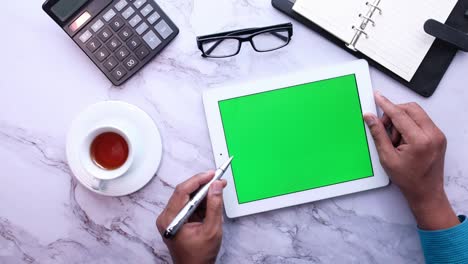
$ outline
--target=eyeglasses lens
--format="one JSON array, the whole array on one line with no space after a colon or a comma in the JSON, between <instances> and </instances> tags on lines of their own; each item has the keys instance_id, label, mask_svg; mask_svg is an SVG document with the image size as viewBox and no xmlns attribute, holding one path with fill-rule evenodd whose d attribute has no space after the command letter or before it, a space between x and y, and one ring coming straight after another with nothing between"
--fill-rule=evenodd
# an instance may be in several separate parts
<instances>
[{"instance_id":1,"label":"eyeglasses lens","mask_svg":"<svg viewBox=\"0 0 468 264\"><path fill-rule=\"evenodd\" d=\"M276 30L274 31L264 32L253 37L252 41L257 51L269 51L277 49L283 47L287 45L289 41L289 32L286 30Z\"/></svg>"},{"instance_id":2,"label":"eyeglasses lens","mask_svg":"<svg viewBox=\"0 0 468 264\"><path fill-rule=\"evenodd\" d=\"M202 47L206 55L210 56L211 57L225 57L234 55L238 52L240 44L239 40L235 39L226 38L226 39L211 40L207 40L202 43Z\"/></svg>"}]
</instances>

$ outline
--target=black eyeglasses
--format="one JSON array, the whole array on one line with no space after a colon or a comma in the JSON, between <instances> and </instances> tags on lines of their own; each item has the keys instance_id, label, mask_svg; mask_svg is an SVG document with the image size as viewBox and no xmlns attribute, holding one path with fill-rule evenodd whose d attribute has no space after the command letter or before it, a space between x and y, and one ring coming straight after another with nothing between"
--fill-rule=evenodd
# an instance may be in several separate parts
<instances>
[{"instance_id":1,"label":"black eyeglasses","mask_svg":"<svg viewBox=\"0 0 468 264\"><path fill-rule=\"evenodd\" d=\"M197 44L202 53L202 57L217 58L224 58L234 56L239 53L243 42L250 42L254 50L258 52L267 52L279 49L289 44L290 41L293 34L293 27L291 23L277 25L259 28L252 28L232 31L208 35L197 37Z\"/></svg>"}]
</instances>

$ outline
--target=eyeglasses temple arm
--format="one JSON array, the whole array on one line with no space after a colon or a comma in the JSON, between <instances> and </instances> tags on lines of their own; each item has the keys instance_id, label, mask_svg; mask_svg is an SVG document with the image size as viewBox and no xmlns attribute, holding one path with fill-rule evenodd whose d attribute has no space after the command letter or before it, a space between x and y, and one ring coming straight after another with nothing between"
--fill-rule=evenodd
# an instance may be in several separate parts
<instances>
[{"instance_id":1,"label":"eyeglasses temple arm","mask_svg":"<svg viewBox=\"0 0 468 264\"><path fill-rule=\"evenodd\" d=\"M286 42L289 40L289 37L284 36L276 32L270 32L271 34Z\"/></svg>"}]
</instances>

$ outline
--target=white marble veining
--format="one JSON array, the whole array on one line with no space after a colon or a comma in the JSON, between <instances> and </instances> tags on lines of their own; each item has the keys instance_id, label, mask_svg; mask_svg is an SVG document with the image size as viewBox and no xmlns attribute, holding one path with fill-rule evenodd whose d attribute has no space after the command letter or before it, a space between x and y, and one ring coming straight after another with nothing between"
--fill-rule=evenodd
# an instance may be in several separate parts
<instances>
[{"instance_id":1,"label":"white marble veining","mask_svg":"<svg viewBox=\"0 0 468 264\"><path fill-rule=\"evenodd\" d=\"M314 67L352 60L352 56L323 39L317 34L294 22L295 31L292 43L287 47L275 52L259 54L246 45L237 57L224 60L208 60L201 58L195 43L195 36L225 30L286 22L291 20L271 7L269 0L162 0L158 1L180 28L181 33L170 46L138 75L121 87L113 87L69 38L41 9L42 0L2 1L0 62L0 263L171 263L170 257L155 228L155 219L165 205L176 184L196 173L214 166L201 97L203 90L221 85L291 72L304 67ZM397 188L390 187L232 220L226 219L224 239L218 263L423 263L413 218ZM73 178L65 159L65 136L72 119L86 106L104 100L122 100L139 106L153 118L161 130L164 148L163 160L157 176L144 189L130 196L115 198L102 197L88 191ZM373 85L396 102L416 101L424 107L447 135L449 143L446 161L446 186L450 198L458 213L468 213L468 75L468 55L459 53L434 96L429 99L422 98L372 68Z\"/></svg>"}]
</instances>

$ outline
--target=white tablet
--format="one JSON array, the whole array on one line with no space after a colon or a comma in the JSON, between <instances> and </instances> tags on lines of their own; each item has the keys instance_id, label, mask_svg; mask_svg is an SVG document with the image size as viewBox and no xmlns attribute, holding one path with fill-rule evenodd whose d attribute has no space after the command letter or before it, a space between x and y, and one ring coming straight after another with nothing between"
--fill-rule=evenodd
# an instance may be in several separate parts
<instances>
[{"instance_id":1,"label":"white tablet","mask_svg":"<svg viewBox=\"0 0 468 264\"><path fill-rule=\"evenodd\" d=\"M220 165L230 157L234 156L231 166L224 176L228 183L224 193L225 209L228 217L232 218L305 203L385 186L389 184L389 180L380 164L374 141L363 120L363 113L367 112L376 114L376 110L367 62L362 60L323 69L314 69L294 74L273 77L266 79L207 91L204 95L204 105L216 164Z\"/></svg>"}]
</instances>

